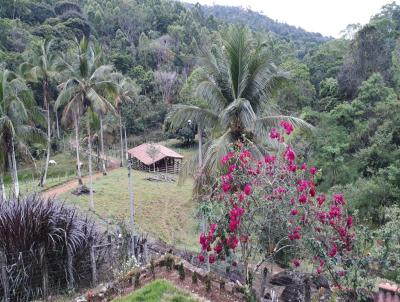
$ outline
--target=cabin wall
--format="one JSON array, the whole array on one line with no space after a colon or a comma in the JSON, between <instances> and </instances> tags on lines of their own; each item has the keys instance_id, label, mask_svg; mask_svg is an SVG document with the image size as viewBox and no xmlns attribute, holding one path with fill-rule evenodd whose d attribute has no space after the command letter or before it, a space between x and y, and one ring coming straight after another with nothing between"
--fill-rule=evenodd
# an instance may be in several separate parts
<instances>
[{"instance_id":1,"label":"cabin wall","mask_svg":"<svg viewBox=\"0 0 400 302\"><path fill-rule=\"evenodd\" d=\"M176 174L180 172L182 167L182 159L178 159L169 157L166 157L157 162L153 165L146 165L142 162L134 157L133 162L133 169L153 173L161 173Z\"/></svg>"}]
</instances>

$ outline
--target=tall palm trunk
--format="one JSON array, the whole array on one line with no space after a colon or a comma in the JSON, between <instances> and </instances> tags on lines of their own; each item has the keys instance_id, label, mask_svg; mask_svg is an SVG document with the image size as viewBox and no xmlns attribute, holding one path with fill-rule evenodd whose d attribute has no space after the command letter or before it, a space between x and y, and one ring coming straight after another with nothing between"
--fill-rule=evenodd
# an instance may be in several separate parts
<instances>
[{"instance_id":1,"label":"tall palm trunk","mask_svg":"<svg viewBox=\"0 0 400 302\"><path fill-rule=\"evenodd\" d=\"M99 115L100 123L100 144L101 148L100 152L102 167L102 171L103 175L107 175L106 167L105 162L104 155L105 157L104 148L103 131L103 120L102 115Z\"/></svg>"},{"instance_id":2,"label":"tall palm trunk","mask_svg":"<svg viewBox=\"0 0 400 302\"><path fill-rule=\"evenodd\" d=\"M14 191L13 193L16 198L20 197L19 196L20 190L18 177L17 168L16 158L15 153L15 149L14 138L12 138L11 141L11 155L9 159L10 167L10 172L12 177L14 189L12 190Z\"/></svg>"},{"instance_id":3,"label":"tall palm trunk","mask_svg":"<svg viewBox=\"0 0 400 302\"><path fill-rule=\"evenodd\" d=\"M74 121L75 125L75 133L76 147L76 151L77 169L77 173L78 181L79 185L83 185L81 170L80 162L79 147L79 116L78 112L75 111Z\"/></svg>"},{"instance_id":4,"label":"tall palm trunk","mask_svg":"<svg viewBox=\"0 0 400 302\"><path fill-rule=\"evenodd\" d=\"M60 139L60 131L59 122L58 113L56 109L55 111L56 121L56 125L57 139Z\"/></svg>"},{"instance_id":5,"label":"tall palm trunk","mask_svg":"<svg viewBox=\"0 0 400 302\"><path fill-rule=\"evenodd\" d=\"M131 162L128 161L127 163L128 169L128 185L130 200L130 228L132 241L131 246L134 247L135 247L135 243L136 244L134 235L135 233L135 229L134 224L135 226L134 213L134 199L133 182L132 169Z\"/></svg>"},{"instance_id":6,"label":"tall palm trunk","mask_svg":"<svg viewBox=\"0 0 400 302\"><path fill-rule=\"evenodd\" d=\"M201 124L199 124L198 127L198 152L199 156L198 160L199 168L200 170L202 166L202 133Z\"/></svg>"},{"instance_id":7,"label":"tall palm trunk","mask_svg":"<svg viewBox=\"0 0 400 302\"><path fill-rule=\"evenodd\" d=\"M121 161L120 165L121 167L123 166L124 154L124 147L123 132L122 119L121 115L119 115L120 131L120 141Z\"/></svg>"},{"instance_id":8,"label":"tall palm trunk","mask_svg":"<svg viewBox=\"0 0 400 302\"><path fill-rule=\"evenodd\" d=\"M91 139L90 124L90 120L88 117L87 121L87 125L88 141L88 145L89 159L88 157L89 165L89 187L90 195L89 206L89 210L93 211L94 213L95 209L94 207L93 192L93 188L92 169L92 152Z\"/></svg>"},{"instance_id":9,"label":"tall palm trunk","mask_svg":"<svg viewBox=\"0 0 400 302\"><path fill-rule=\"evenodd\" d=\"M202 130L200 122L198 125L198 161L199 171L201 171L202 167L203 158L202 151ZM204 213L201 213L201 220L202 232L205 233L207 228L207 223L206 218Z\"/></svg>"},{"instance_id":10,"label":"tall palm trunk","mask_svg":"<svg viewBox=\"0 0 400 302\"><path fill-rule=\"evenodd\" d=\"M6 193L5 188L3 175L0 175L0 201L2 201L6 199Z\"/></svg>"},{"instance_id":11,"label":"tall palm trunk","mask_svg":"<svg viewBox=\"0 0 400 302\"><path fill-rule=\"evenodd\" d=\"M128 160L128 149L127 138L127 134L125 124L124 126L124 131L125 147L125 156L127 162Z\"/></svg>"},{"instance_id":12,"label":"tall palm trunk","mask_svg":"<svg viewBox=\"0 0 400 302\"><path fill-rule=\"evenodd\" d=\"M50 110L49 105L47 97L47 81L45 81L43 85L43 94L44 106L46 111L47 117L47 151L44 169L40 180L39 186L42 187L44 186L47 178L48 169L50 157L51 145L51 129Z\"/></svg>"},{"instance_id":13,"label":"tall palm trunk","mask_svg":"<svg viewBox=\"0 0 400 302\"><path fill-rule=\"evenodd\" d=\"M130 162L127 163L128 167L128 185L130 200L130 225L132 234L133 236L134 228L134 196L132 174L132 167Z\"/></svg>"}]
</instances>

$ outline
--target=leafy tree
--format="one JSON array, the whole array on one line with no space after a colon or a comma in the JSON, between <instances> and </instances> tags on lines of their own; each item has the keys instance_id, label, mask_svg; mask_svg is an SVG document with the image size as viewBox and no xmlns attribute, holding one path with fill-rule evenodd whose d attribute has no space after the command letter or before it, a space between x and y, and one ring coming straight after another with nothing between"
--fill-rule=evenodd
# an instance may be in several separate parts
<instances>
[{"instance_id":1,"label":"leafy tree","mask_svg":"<svg viewBox=\"0 0 400 302\"><path fill-rule=\"evenodd\" d=\"M153 172L156 172L155 165L155 159L160 152L156 145L152 144L149 144L146 150L146 152L151 159L152 159L153 163Z\"/></svg>"},{"instance_id":2,"label":"leafy tree","mask_svg":"<svg viewBox=\"0 0 400 302\"><path fill-rule=\"evenodd\" d=\"M50 83L58 74L59 61L57 53L52 48L52 42L49 40L40 41L40 44L35 47L31 56L32 59L30 63L26 63L21 66L21 69L25 76L29 77L33 80L38 80L41 82L43 94L43 108L46 112L47 126L47 149L45 163L40 179L39 186L43 187L45 185L46 181L51 150L51 118L50 109L51 97L49 89ZM57 116L57 111L54 112Z\"/></svg>"},{"instance_id":3,"label":"leafy tree","mask_svg":"<svg viewBox=\"0 0 400 302\"><path fill-rule=\"evenodd\" d=\"M133 103L139 94L140 89L134 80L123 76L120 74L114 74L112 79L117 86L118 91L117 93L115 105L118 114L119 120L120 139L121 157L121 166L122 168L124 156L126 160L128 159L127 150L125 150L125 156L124 152L123 129L125 128L125 134L126 132L126 123L123 122L123 104L129 103ZM125 140L125 146L128 144Z\"/></svg>"},{"instance_id":4,"label":"leafy tree","mask_svg":"<svg viewBox=\"0 0 400 302\"><path fill-rule=\"evenodd\" d=\"M349 100L356 96L358 86L364 81L370 77L373 73L377 72L381 73L384 78L387 82L391 79L390 71L391 61L391 48L389 42L386 38L384 33L374 24L368 24L358 31L355 39L352 44L351 51L349 55L346 59L338 75L338 79L340 90Z\"/></svg>"},{"instance_id":5,"label":"leafy tree","mask_svg":"<svg viewBox=\"0 0 400 302\"><path fill-rule=\"evenodd\" d=\"M319 84L326 78L330 77L335 78L339 72L343 64L345 58L349 50L349 46L350 42L346 40L342 39L338 39L329 41L311 50L305 57L305 61L309 68L310 74L310 80L312 84L316 87L317 93L319 90Z\"/></svg>"},{"instance_id":6,"label":"leafy tree","mask_svg":"<svg viewBox=\"0 0 400 302\"><path fill-rule=\"evenodd\" d=\"M60 85L61 90L56 102L56 109L64 107L62 120L65 124L69 125L73 123L75 128L77 165L78 182L81 186L83 183L80 169L79 150L79 131L80 117L90 108L92 113L100 113L104 114L109 111L113 112L115 107L106 99L102 95L114 93L116 89L115 84L111 81L107 80L107 75L113 71L113 67L109 65L103 65L97 66L98 57L94 56L94 52L87 39L83 38L80 43L78 48L76 61L71 65L66 66L70 73L69 78ZM86 125L89 145L89 170L91 170L90 120L88 117ZM90 187L90 201L89 208L94 211L93 193Z\"/></svg>"},{"instance_id":7,"label":"leafy tree","mask_svg":"<svg viewBox=\"0 0 400 302\"><path fill-rule=\"evenodd\" d=\"M323 111L329 111L333 109L334 107L340 103L339 92L338 83L336 79L331 77L323 80L321 82L319 86L320 88L319 95L320 99L317 106L316 106L318 110Z\"/></svg>"},{"instance_id":8,"label":"leafy tree","mask_svg":"<svg viewBox=\"0 0 400 302\"><path fill-rule=\"evenodd\" d=\"M202 171L202 177L197 178L198 189L203 181L209 181L219 165L219 160L227 151L229 144L237 140L249 141L253 146L252 150L256 155L263 147L260 138L266 137L268 127L273 126L283 119L290 120L304 127L309 125L296 117L275 115L271 107L267 107L270 94L289 76L270 62L268 53L264 51L263 44L253 38L249 30L244 27L231 27L223 36L222 43L219 47L215 45L206 52L201 59L201 77L196 92L199 98L203 99L208 104L206 108L188 105L177 105L171 115L171 122L173 127L178 127L190 120L197 123L203 123L210 129L211 139L205 147L206 151Z\"/></svg>"},{"instance_id":9,"label":"leafy tree","mask_svg":"<svg viewBox=\"0 0 400 302\"><path fill-rule=\"evenodd\" d=\"M14 196L19 197L20 191L17 168L16 152L20 151L25 153L25 159L32 158L29 151L28 143L34 141L41 141L43 133L39 129L35 127L35 121L37 124L40 120L40 113L37 109L32 93L23 80L14 73L8 70L1 70L0 73L0 163L0 180L1 198L5 197L4 184L3 180L7 165L9 167L13 183L13 192Z\"/></svg>"},{"instance_id":10,"label":"leafy tree","mask_svg":"<svg viewBox=\"0 0 400 302\"><path fill-rule=\"evenodd\" d=\"M289 112L294 112L307 106L310 106L314 104L316 96L315 87L311 84L310 79L310 75L308 67L304 63L300 63L298 60L289 58L279 66L291 73L291 81L284 87L278 91L274 97L275 102L279 105L282 111Z\"/></svg>"}]
</instances>

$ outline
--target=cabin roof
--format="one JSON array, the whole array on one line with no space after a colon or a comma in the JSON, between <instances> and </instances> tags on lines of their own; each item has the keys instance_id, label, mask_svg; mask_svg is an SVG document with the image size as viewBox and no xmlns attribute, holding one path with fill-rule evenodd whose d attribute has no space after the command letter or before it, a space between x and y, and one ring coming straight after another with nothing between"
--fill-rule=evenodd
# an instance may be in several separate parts
<instances>
[{"instance_id":1,"label":"cabin roof","mask_svg":"<svg viewBox=\"0 0 400 302\"><path fill-rule=\"evenodd\" d=\"M146 165L150 165L157 162L162 159L167 157L179 159L183 159L184 157L176 152L162 145L158 144L151 144L145 143L133 148L128 150L128 154L132 157L133 157L144 163ZM155 154L153 158L150 156L149 151L151 147L153 145L158 152Z\"/></svg>"}]
</instances>

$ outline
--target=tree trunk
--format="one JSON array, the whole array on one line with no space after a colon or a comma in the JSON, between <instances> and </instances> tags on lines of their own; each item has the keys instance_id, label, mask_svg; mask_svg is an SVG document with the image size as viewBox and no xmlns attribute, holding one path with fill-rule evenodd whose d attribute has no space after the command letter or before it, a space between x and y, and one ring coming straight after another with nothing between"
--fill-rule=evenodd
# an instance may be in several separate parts
<instances>
[{"instance_id":1,"label":"tree trunk","mask_svg":"<svg viewBox=\"0 0 400 302\"><path fill-rule=\"evenodd\" d=\"M60 134L59 121L57 109L56 111L55 109L56 123L57 139L60 139Z\"/></svg>"},{"instance_id":2,"label":"tree trunk","mask_svg":"<svg viewBox=\"0 0 400 302\"><path fill-rule=\"evenodd\" d=\"M88 157L89 165L89 185L90 197L89 210L95 212L93 196L93 188L92 169L92 152L91 139L90 124L90 120L88 117L87 122L87 127L88 141L88 145L89 159Z\"/></svg>"},{"instance_id":3,"label":"tree trunk","mask_svg":"<svg viewBox=\"0 0 400 302\"><path fill-rule=\"evenodd\" d=\"M39 186L42 187L44 186L47 178L48 169L50 157L51 145L51 125L50 114L50 110L47 98L47 86L46 81L43 85L43 94L44 104L47 115L47 151L44 169L40 180Z\"/></svg>"},{"instance_id":4,"label":"tree trunk","mask_svg":"<svg viewBox=\"0 0 400 302\"><path fill-rule=\"evenodd\" d=\"M0 201L2 201L6 200L6 194L4 182L3 175L0 175Z\"/></svg>"},{"instance_id":5,"label":"tree trunk","mask_svg":"<svg viewBox=\"0 0 400 302\"><path fill-rule=\"evenodd\" d=\"M199 169L201 169L202 165L202 131L200 123L198 126L198 137L199 135L198 142L198 147L199 159L198 157L199 163Z\"/></svg>"},{"instance_id":6,"label":"tree trunk","mask_svg":"<svg viewBox=\"0 0 400 302\"><path fill-rule=\"evenodd\" d=\"M77 173L78 181L79 185L83 185L81 170L80 162L79 147L79 115L76 111L75 114L74 120L75 126L75 131L76 149L77 168Z\"/></svg>"},{"instance_id":7,"label":"tree trunk","mask_svg":"<svg viewBox=\"0 0 400 302\"><path fill-rule=\"evenodd\" d=\"M11 149L12 153L11 154L11 158L12 164L10 165L13 182L14 188L14 195L17 199L19 196L20 190L18 177L17 168L16 158L15 153L14 138L12 138L11 143Z\"/></svg>"},{"instance_id":8,"label":"tree trunk","mask_svg":"<svg viewBox=\"0 0 400 302\"><path fill-rule=\"evenodd\" d=\"M198 127L198 159L199 171L201 170L202 166L202 131L201 124L199 124ZM206 218L204 213L201 213L201 218L202 232L205 234L207 227L207 223Z\"/></svg>"},{"instance_id":9,"label":"tree trunk","mask_svg":"<svg viewBox=\"0 0 400 302\"><path fill-rule=\"evenodd\" d=\"M120 165L121 167L123 166L124 154L124 147L123 132L122 119L121 115L119 116L120 122L119 120L120 124L120 141L121 161Z\"/></svg>"},{"instance_id":10,"label":"tree trunk","mask_svg":"<svg viewBox=\"0 0 400 302\"><path fill-rule=\"evenodd\" d=\"M127 137L126 128L124 125L124 130L125 146L125 157L128 162L128 150Z\"/></svg>"},{"instance_id":11,"label":"tree trunk","mask_svg":"<svg viewBox=\"0 0 400 302\"><path fill-rule=\"evenodd\" d=\"M128 183L130 198L130 225L132 234L133 236L134 230L134 198L132 174L132 170L131 163L129 162L127 163L128 167Z\"/></svg>"},{"instance_id":12,"label":"tree trunk","mask_svg":"<svg viewBox=\"0 0 400 302\"><path fill-rule=\"evenodd\" d=\"M100 153L101 158L102 170L103 175L107 175L106 167L105 162L104 155L105 157L104 148L103 131L103 120L102 115L99 116L100 122L100 144L101 148Z\"/></svg>"}]
</instances>

